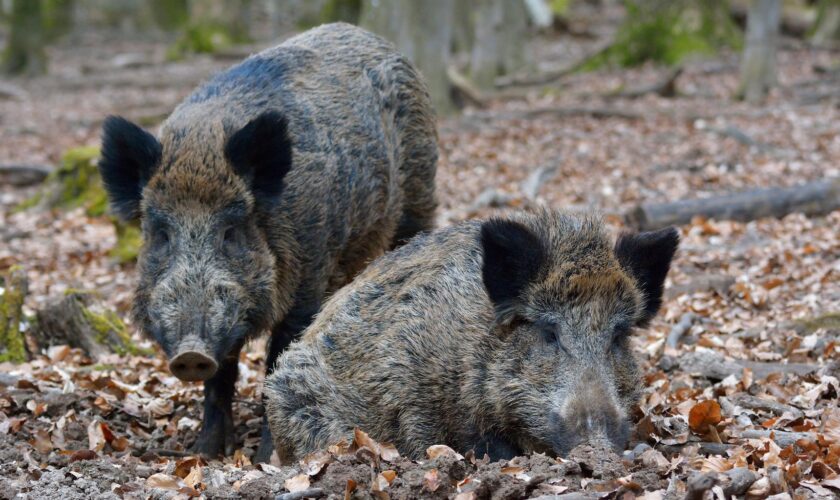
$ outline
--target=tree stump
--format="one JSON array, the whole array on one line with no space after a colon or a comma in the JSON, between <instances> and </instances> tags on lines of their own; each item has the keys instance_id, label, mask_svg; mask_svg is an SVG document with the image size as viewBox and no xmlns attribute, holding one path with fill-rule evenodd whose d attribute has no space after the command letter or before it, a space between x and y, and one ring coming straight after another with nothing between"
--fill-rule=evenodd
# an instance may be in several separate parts
<instances>
[{"instance_id":1,"label":"tree stump","mask_svg":"<svg viewBox=\"0 0 840 500\"><path fill-rule=\"evenodd\" d=\"M0 361L22 362L27 360L26 344L23 333L20 328L20 323L23 318L22 307L25 297L28 291L28 281L23 269L14 267L3 277L2 292L0 296Z\"/></svg>"},{"instance_id":2,"label":"tree stump","mask_svg":"<svg viewBox=\"0 0 840 500\"><path fill-rule=\"evenodd\" d=\"M41 310L36 313L36 325L32 332L33 338L41 350L56 345L68 345L83 350L94 359L109 353L126 354L138 354L139 350L132 342L126 326L115 312L93 305L92 295L88 293L74 292L67 294L63 299Z\"/></svg>"}]
</instances>

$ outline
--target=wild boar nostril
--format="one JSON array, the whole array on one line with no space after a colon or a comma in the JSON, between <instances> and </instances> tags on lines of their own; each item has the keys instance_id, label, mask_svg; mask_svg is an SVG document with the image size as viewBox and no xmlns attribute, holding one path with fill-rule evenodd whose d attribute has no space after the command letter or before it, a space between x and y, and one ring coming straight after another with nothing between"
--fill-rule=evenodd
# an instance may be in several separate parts
<instances>
[{"instance_id":1,"label":"wild boar nostril","mask_svg":"<svg viewBox=\"0 0 840 500\"><path fill-rule=\"evenodd\" d=\"M180 353L171 360L169 366L172 373L181 380L190 381L203 381L209 379L216 373L218 366L217 362L211 357L205 353L199 351L191 350Z\"/></svg>"}]
</instances>

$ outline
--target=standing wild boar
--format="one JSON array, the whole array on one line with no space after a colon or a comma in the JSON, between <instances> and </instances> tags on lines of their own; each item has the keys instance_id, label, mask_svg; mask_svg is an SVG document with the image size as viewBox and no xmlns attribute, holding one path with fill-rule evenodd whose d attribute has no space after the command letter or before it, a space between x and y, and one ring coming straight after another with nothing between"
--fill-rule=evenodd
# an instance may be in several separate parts
<instances>
[{"instance_id":1,"label":"standing wild boar","mask_svg":"<svg viewBox=\"0 0 840 500\"><path fill-rule=\"evenodd\" d=\"M411 457L420 458L428 446L443 442L462 452L473 448L499 459L530 451L564 454L580 442L605 442L621 448L628 439L628 412L639 396L641 380L628 340L633 328L647 323L660 308L663 284L679 240L675 229L621 236L614 247L598 219L543 211L464 223L422 236L377 260L329 300L301 339L284 352L265 386L268 418L277 452L285 462L351 436L355 426L379 440L392 442Z\"/></svg>"},{"instance_id":2,"label":"standing wild boar","mask_svg":"<svg viewBox=\"0 0 840 500\"><path fill-rule=\"evenodd\" d=\"M172 374L185 381L204 381L204 423L194 449L209 456L234 451L232 403L240 348L258 333L271 329L266 368L272 368L278 355L311 321L325 296L347 282L373 258L432 225L435 206L434 183L437 155L434 119L427 91L414 67L384 39L344 23L318 27L251 57L213 78L182 102L162 126L159 140L123 118L111 117L105 121L100 171L115 212L126 219L141 217L145 244L139 258L139 280L132 313L136 323L164 348ZM266 424L257 460L266 460L272 448Z\"/></svg>"}]
</instances>

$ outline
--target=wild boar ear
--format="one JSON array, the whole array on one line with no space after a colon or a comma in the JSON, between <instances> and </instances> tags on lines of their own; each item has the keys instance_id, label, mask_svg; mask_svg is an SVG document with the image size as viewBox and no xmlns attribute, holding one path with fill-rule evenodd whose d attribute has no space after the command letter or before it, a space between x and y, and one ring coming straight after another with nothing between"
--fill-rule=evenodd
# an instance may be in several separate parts
<instances>
[{"instance_id":1,"label":"wild boar ear","mask_svg":"<svg viewBox=\"0 0 840 500\"><path fill-rule=\"evenodd\" d=\"M101 156L98 167L105 188L109 196L113 212L122 219L129 220L139 217L142 190L153 174L161 159L161 145L153 135L122 117L110 116L104 121L103 130Z\"/></svg>"},{"instance_id":2,"label":"wild boar ear","mask_svg":"<svg viewBox=\"0 0 840 500\"><path fill-rule=\"evenodd\" d=\"M255 118L229 138L225 147L225 155L236 173L246 181L258 201L269 201L275 199L282 191L284 178L291 168L292 162L292 147L287 128L287 122L284 116L276 111L268 111Z\"/></svg>"},{"instance_id":3,"label":"wild boar ear","mask_svg":"<svg viewBox=\"0 0 840 500\"><path fill-rule=\"evenodd\" d=\"M498 320L504 324L512 320L521 304L522 295L527 285L537 278L545 260L545 252L541 242L536 235L520 223L501 219L492 219L482 224L481 233L481 241L483 252L482 277L488 295L495 307Z\"/></svg>"},{"instance_id":4,"label":"wild boar ear","mask_svg":"<svg viewBox=\"0 0 840 500\"><path fill-rule=\"evenodd\" d=\"M622 266L634 278L645 297L642 316L639 321L639 326L646 324L657 312L661 305L664 283L670 264L679 244L679 233L675 228L671 227L661 230L620 236L615 245L615 255Z\"/></svg>"}]
</instances>

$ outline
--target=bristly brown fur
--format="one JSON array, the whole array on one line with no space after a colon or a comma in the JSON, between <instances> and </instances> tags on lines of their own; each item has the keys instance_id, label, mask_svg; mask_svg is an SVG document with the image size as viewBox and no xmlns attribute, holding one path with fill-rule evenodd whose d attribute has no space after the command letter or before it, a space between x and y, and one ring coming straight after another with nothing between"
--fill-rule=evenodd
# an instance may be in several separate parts
<instances>
[{"instance_id":1,"label":"bristly brown fur","mask_svg":"<svg viewBox=\"0 0 840 500\"><path fill-rule=\"evenodd\" d=\"M197 447L211 455L219 451L218 440L232 446L230 404L238 353L244 341L270 328L273 332L268 362L311 321L326 296L347 282L378 255L433 225L435 206L434 184L437 156L435 120L426 88L414 67L384 39L353 26L341 23L321 26L253 56L210 80L179 105L161 128L159 155L147 154L157 165L141 165L151 178L123 172L118 149L100 167L116 183L122 179L142 181L142 201L129 198L140 189L110 189L112 196L129 197L121 206L123 215L140 211L147 243L166 230L160 252L148 243L141 252L133 315L141 329L152 334L171 357L185 338L200 337L220 364L219 378L205 383L205 423ZM258 139L275 129L288 131L288 138L278 137L277 149L291 147L291 166L286 175L271 176L272 158L259 158L266 163L257 180L240 174L248 169L232 165L225 149L231 138L264 116ZM234 259L221 255L226 224L243 233L243 242ZM109 121L115 131L108 145L119 145L119 130L145 141L154 141L118 119ZM236 143L233 152L239 162L251 160L246 141ZM253 182L277 182L261 193L279 193L276 199L265 199ZM220 423L208 430L208 415L221 413Z\"/></svg>"},{"instance_id":2,"label":"bristly brown fur","mask_svg":"<svg viewBox=\"0 0 840 500\"><path fill-rule=\"evenodd\" d=\"M287 462L350 436L353 428L358 426L379 440L394 442L400 451L419 459L429 445L445 443L460 451L487 451L495 458L527 451L564 452L581 440L605 440L621 447L627 436L627 416L639 393L640 376L627 339L631 326L639 321L646 300L633 275L619 261L599 219L544 210L531 214L515 213L490 222L470 221L423 236L375 261L349 285L335 293L300 340L284 353L266 384L267 411L278 454ZM513 277L530 276L530 282L509 292L493 292L505 302L494 304L486 285L495 275L485 273L488 258L501 258L506 266L524 266ZM539 244L539 253L517 248L516 244ZM496 245L489 255L482 245ZM666 265L673 254L662 254ZM502 273L507 267L490 266Z\"/></svg>"}]
</instances>

